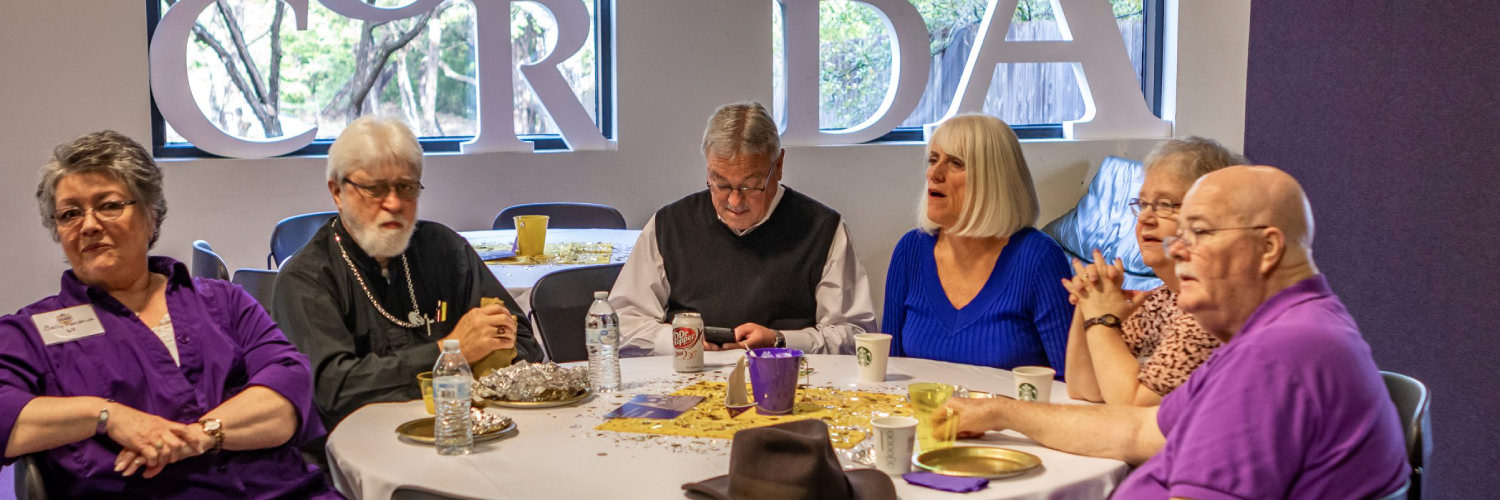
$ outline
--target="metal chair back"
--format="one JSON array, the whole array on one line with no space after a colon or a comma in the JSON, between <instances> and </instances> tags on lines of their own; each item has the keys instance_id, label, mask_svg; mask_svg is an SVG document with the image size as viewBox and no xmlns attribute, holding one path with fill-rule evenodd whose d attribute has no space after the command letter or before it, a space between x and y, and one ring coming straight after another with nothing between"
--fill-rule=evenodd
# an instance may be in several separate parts
<instances>
[{"instance_id":1,"label":"metal chair back","mask_svg":"<svg viewBox=\"0 0 1500 500\"><path fill-rule=\"evenodd\" d=\"M539 280L531 291L530 299L532 324L549 359L557 363L588 360L584 334L584 326L588 310L593 301L593 292L601 290L610 291L624 264L609 264L558 271L548 274Z\"/></svg>"},{"instance_id":2,"label":"metal chair back","mask_svg":"<svg viewBox=\"0 0 1500 500\"><path fill-rule=\"evenodd\" d=\"M1412 469L1405 498L1420 499L1425 465L1432 452L1430 411L1430 397L1425 384L1412 377L1394 372L1382 371L1382 376L1398 412L1406 441L1408 456Z\"/></svg>"},{"instance_id":3,"label":"metal chair back","mask_svg":"<svg viewBox=\"0 0 1500 500\"><path fill-rule=\"evenodd\" d=\"M289 257L306 245L318 230L337 214L337 212L315 212L286 218L278 223L273 231L270 242L270 252L268 256L268 268L276 268Z\"/></svg>"},{"instance_id":4,"label":"metal chair back","mask_svg":"<svg viewBox=\"0 0 1500 500\"><path fill-rule=\"evenodd\" d=\"M278 275L278 271L247 268L241 268L234 273L233 282L239 285L249 293L265 310L269 315L272 311L273 296L275 281Z\"/></svg>"},{"instance_id":5,"label":"metal chair back","mask_svg":"<svg viewBox=\"0 0 1500 500\"><path fill-rule=\"evenodd\" d=\"M195 240L193 244L193 251L190 269L192 276L222 280L230 280L230 275L225 262L211 247L205 240Z\"/></svg>"},{"instance_id":6,"label":"metal chair back","mask_svg":"<svg viewBox=\"0 0 1500 500\"><path fill-rule=\"evenodd\" d=\"M548 228L587 228L626 229L625 219L618 210L604 204L556 202L515 205L506 208L499 213L492 222L492 230L515 229L513 217L523 215L549 215Z\"/></svg>"}]
</instances>

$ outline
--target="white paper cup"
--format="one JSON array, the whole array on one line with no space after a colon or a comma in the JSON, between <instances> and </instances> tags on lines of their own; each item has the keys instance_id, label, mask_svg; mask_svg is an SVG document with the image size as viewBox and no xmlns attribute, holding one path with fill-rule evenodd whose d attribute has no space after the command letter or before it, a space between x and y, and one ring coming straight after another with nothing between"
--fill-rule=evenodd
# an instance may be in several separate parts
<instances>
[{"instance_id":1,"label":"white paper cup","mask_svg":"<svg viewBox=\"0 0 1500 500\"><path fill-rule=\"evenodd\" d=\"M888 360L890 349L891 335L880 333L862 333L854 335L856 343L855 354L858 367L858 381L866 383L877 383L884 382L886 378Z\"/></svg>"},{"instance_id":2,"label":"white paper cup","mask_svg":"<svg viewBox=\"0 0 1500 500\"><path fill-rule=\"evenodd\" d=\"M882 417L871 420L875 435L874 448L875 467L880 471L892 475L899 475L910 472L918 422L914 417Z\"/></svg>"},{"instance_id":3,"label":"white paper cup","mask_svg":"<svg viewBox=\"0 0 1500 500\"><path fill-rule=\"evenodd\" d=\"M1015 367L1012 371L1015 381L1015 389L1016 399L1022 401L1033 401L1045 403L1050 402L1053 378L1056 374L1055 370L1049 367L1031 366Z\"/></svg>"}]
</instances>

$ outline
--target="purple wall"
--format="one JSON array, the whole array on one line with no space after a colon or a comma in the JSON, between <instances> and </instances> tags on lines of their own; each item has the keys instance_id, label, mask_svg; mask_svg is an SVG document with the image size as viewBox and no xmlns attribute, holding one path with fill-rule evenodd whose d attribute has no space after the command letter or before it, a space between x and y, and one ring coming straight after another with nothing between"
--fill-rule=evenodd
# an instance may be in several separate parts
<instances>
[{"instance_id":1,"label":"purple wall","mask_svg":"<svg viewBox=\"0 0 1500 500\"><path fill-rule=\"evenodd\" d=\"M1500 485L1500 371L1495 368L1500 348L1500 179L1500 2L1477 0L1446 2L1373 2L1366 0L1257 0L1252 4L1245 152L1255 162L1280 166L1299 178L1309 193L1316 220L1315 259L1358 321L1382 369L1406 373L1425 382L1431 391L1435 449L1423 490L1426 498L1493 498Z\"/></svg>"}]
</instances>

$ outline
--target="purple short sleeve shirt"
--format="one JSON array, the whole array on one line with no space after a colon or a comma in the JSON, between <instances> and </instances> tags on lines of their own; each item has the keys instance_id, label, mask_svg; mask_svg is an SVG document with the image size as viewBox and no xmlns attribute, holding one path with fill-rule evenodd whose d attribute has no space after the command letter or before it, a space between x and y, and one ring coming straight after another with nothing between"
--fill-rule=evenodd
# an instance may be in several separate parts
<instances>
[{"instance_id":1,"label":"purple short sleeve shirt","mask_svg":"<svg viewBox=\"0 0 1500 500\"><path fill-rule=\"evenodd\" d=\"M250 386L265 386L292 403L301 424L288 443L278 447L251 451L227 451L190 458L167 466L157 478L123 477L112 468L121 447L104 434L35 454L49 494L69 498L285 498L336 497L316 468L306 464L296 447L326 433L311 403L312 384L307 358L290 344L260 306L243 289L224 281L191 278L183 265L166 257L151 257L150 271L168 276L166 296L181 363L175 363L160 338L116 300L103 291L80 283L70 270L63 275L60 292L0 319L0 431L8 440L24 407L38 396L95 396L114 400L135 409L181 423L196 422L204 414ZM74 322L91 315L97 317L103 333L57 342L45 341L33 317L69 308L78 313Z\"/></svg>"},{"instance_id":2,"label":"purple short sleeve shirt","mask_svg":"<svg viewBox=\"0 0 1500 500\"><path fill-rule=\"evenodd\" d=\"M1391 492L1404 484L1409 472L1399 419L1370 352L1355 323L1320 274L1297 283L1262 304L1233 339L1215 351L1181 388L1167 396L1159 409L1158 424L1167 440L1162 450L1132 473L1116 492L1114 498L1258 499L1263 498L1370 498Z\"/></svg>"}]
</instances>

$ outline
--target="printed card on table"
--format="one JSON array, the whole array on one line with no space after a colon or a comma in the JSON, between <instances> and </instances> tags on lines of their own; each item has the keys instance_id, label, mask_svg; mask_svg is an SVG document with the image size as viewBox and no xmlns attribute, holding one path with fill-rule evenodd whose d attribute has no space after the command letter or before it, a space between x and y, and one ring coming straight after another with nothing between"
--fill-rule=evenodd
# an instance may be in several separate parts
<instances>
[{"instance_id":1,"label":"printed card on table","mask_svg":"<svg viewBox=\"0 0 1500 500\"><path fill-rule=\"evenodd\" d=\"M643 395L637 395L620 407L605 415L606 419L626 418L672 419L691 409L705 398L701 396Z\"/></svg>"}]
</instances>

